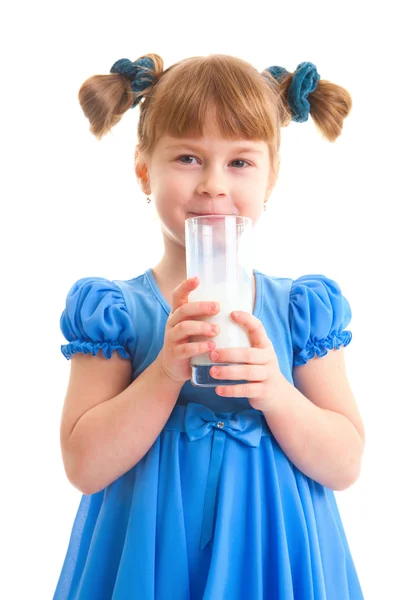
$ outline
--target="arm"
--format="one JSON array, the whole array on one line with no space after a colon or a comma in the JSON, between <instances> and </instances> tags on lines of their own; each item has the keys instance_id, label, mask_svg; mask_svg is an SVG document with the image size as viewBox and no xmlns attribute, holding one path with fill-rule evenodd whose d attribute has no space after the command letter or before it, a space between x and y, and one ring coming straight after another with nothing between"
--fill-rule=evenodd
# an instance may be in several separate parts
<instances>
[{"instance_id":1,"label":"arm","mask_svg":"<svg viewBox=\"0 0 414 600\"><path fill-rule=\"evenodd\" d=\"M271 409L263 411L266 420L274 436L287 456L304 474L325 486L335 490L344 490L355 482L360 472L365 440L364 428L345 373L343 348L330 351L322 358L315 357L305 364L294 368L295 387L280 374L277 401Z\"/></svg>"},{"instance_id":2,"label":"arm","mask_svg":"<svg viewBox=\"0 0 414 600\"><path fill-rule=\"evenodd\" d=\"M66 400L62 418L61 435L62 453L66 472L71 483L85 494L92 494L101 490L132 468L148 451L154 443L169 417L177 400L182 384L172 382L159 367L157 359L138 377L129 385L131 370L130 362L121 358L115 353L111 359L79 354L72 358L73 363L67 398L71 396L71 400ZM89 402L90 407L76 420L70 416L69 412L77 400L82 403ZM101 402L103 390L107 390L114 395ZM94 397L99 398L99 402L95 401Z\"/></svg>"}]
</instances>

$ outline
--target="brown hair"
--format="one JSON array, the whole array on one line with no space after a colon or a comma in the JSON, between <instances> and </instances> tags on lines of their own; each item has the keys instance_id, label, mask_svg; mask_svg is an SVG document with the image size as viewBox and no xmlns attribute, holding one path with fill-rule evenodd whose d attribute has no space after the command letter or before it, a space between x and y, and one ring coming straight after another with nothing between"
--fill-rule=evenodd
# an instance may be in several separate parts
<instances>
[{"instance_id":1,"label":"brown hair","mask_svg":"<svg viewBox=\"0 0 414 600\"><path fill-rule=\"evenodd\" d=\"M288 125L293 116L286 97L294 74L290 73L279 83L268 71L259 72L247 62L236 57L218 54L184 59L163 71L163 59L155 54L148 54L156 66L151 73L153 81L141 94L137 151L140 156L148 160L161 134L167 134L176 137L187 135L202 136L205 119L209 111L214 110L219 131L224 138L260 140L268 142L271 164L274 170L280 147L280 128ZM90 122L90 131L99 139L109 131L132 105L137 95L131 91L130 82L126 77L117 73L103 75L94 75L85 81L79 91L79 100L84 113ZM351 96L343 87L321 79L313 92L309 94L310 112L316 126L325 138L332 142L341 134L344 119L350 112L352 105Z\"/></svg>"}]
</instances>

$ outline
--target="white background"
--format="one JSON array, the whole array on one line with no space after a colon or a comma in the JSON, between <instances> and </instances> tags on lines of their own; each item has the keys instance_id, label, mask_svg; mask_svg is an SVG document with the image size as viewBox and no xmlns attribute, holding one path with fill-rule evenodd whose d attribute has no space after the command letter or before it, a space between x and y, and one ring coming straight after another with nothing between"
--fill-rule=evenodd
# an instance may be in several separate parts
<instances>
[{"instance_id":1,"label":"white background","mask_svg":"<svg viewBox=\"0 0 414 600\"><path fill-rule=\"evenodd\" d=\"M76 280L87 275L129 280L157 263L162 253L162 239L152 205L148 205L134 177L133 158L139 109L130 110L112 132L99 142L92 135L77 99L78 88L89 75L108 73L114 61L154 52L162 56L166 67L185 57L215 53L233 54L251 62L259 71L274 64L293 71L301 61L314 62L322 78L346 87L353 97L353 108L340 138L332 144L322 139L311 120L282 129L281 166L279 180L256 230L257 253L256 268L270 274L292 278L318 272L338 281L351 306L353 340L346 350L348 376L365 423L367 440L361 477L350 489L335 493L366 600L414 598L412 538L414 533L411 490L412 468L412 383L413 295L411 265L407 257L412 251L412 222L408 212L412 205L413 124L412 49L410 21L402 2L267 2L213 2L115 2L89 1L15 3L2 18L1 304L2 354L2 479L1 543L4 548L0 595L8 599L52 599L68 544L71 528L81 495L66 479L60 454L59 425L70 365L59 351L64 340L58 324L68 290Z\"/></svg>"}]
</instances>

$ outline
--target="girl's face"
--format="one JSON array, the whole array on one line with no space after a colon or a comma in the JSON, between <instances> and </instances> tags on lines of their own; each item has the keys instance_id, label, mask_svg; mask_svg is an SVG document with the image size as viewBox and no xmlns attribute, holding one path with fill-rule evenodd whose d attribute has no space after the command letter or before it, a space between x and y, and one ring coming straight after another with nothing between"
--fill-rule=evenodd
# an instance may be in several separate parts
<instances>
[{"instance_id":1,"label":"girl's face","mask_svg":"<svg viewBox=\"0 0 414 600\"><path fill-rule=\"evenodd\" d=\"M203 138L175 138L163 135L158 141L150 161L143 169L136 164L136 171L144 193L151 194L163 226L164 233L184 246L185 240L184 220L197 214L232 214L250 217L254 226L263 211L263 205L272 191L275 181L271 181L269 150L266 142L246 140L235 141L218 137L212 125L205 129Z\"/></svg>"}]
</instances>

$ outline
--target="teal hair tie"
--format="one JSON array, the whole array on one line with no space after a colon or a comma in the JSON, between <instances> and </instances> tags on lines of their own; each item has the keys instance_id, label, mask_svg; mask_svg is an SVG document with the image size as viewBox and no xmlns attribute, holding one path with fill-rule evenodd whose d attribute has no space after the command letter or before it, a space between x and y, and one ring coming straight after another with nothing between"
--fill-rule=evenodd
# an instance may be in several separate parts
<instances>
[{"instance_id":1,"label":"teal hair tie","mask_svg":"<svg viewBox=\"0 0 414 600\"><path fill-rule=\"evenodd\" d=\"M315 90L318 84L320 77L314 64L310 62L301 62L298 66L293 76L288 92L288 100L289 106L292 112L292 120L298 122L304 122L308 120L310 109L310 104L307 98L309 94ZM277 81L281 82L289 73L285 68L277 66L273 66L266 69Z\"/></svg>"},{"instance_id":2,"label":"teal hair tie","mask_svg":"<svg viewBox=\"0 0 414 600\"><path fill-rule=\"evenodd\" d=\"M134 62L124 58L116 61L110 69L110 73L117 73L126 77L131 83L131 88L132 92L140 94L150 85L154 83L155 79L154 75L146 70L149 69L155 72L155 65L153 60L148 57L144 57ZM142 99L142 95L139 95L134 101L131 108L134 108Z\"/></svg>"}]
</instances>

